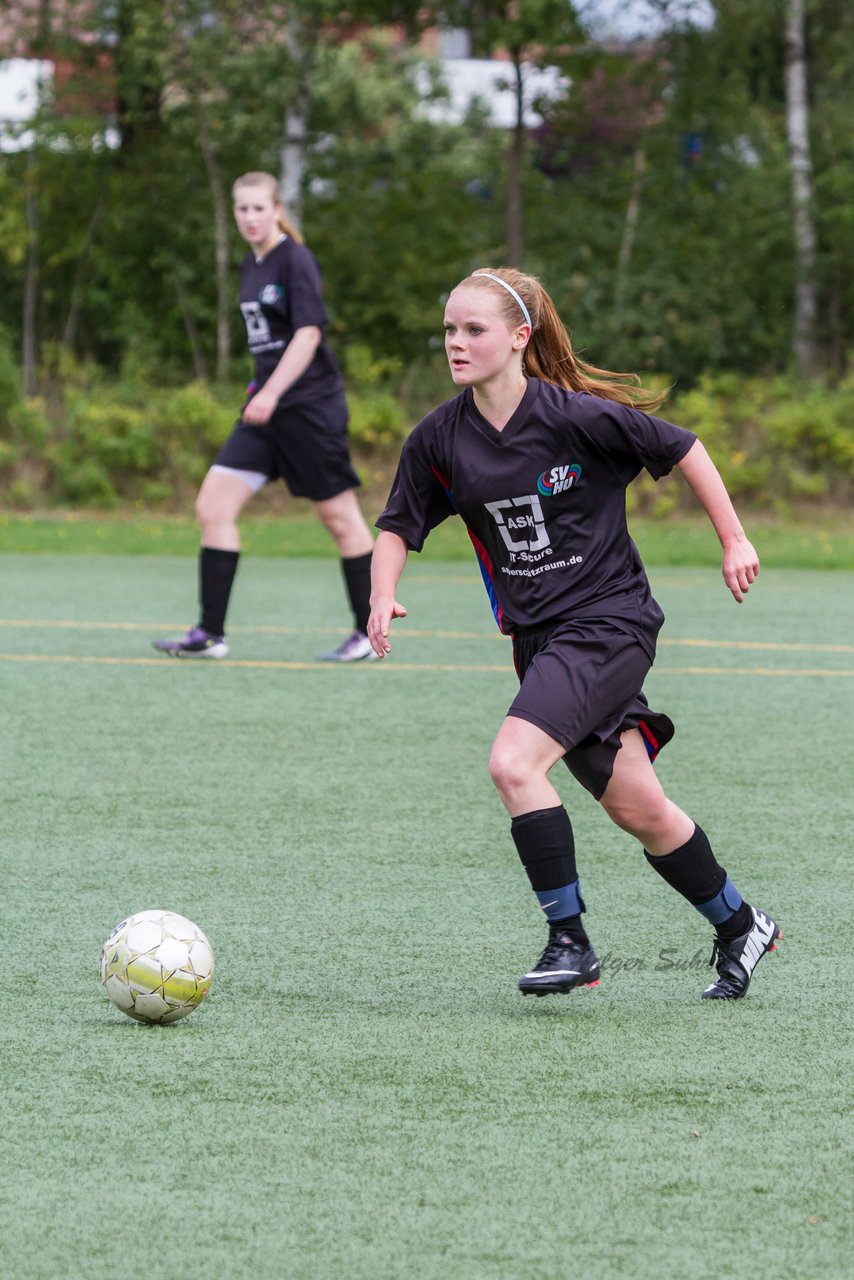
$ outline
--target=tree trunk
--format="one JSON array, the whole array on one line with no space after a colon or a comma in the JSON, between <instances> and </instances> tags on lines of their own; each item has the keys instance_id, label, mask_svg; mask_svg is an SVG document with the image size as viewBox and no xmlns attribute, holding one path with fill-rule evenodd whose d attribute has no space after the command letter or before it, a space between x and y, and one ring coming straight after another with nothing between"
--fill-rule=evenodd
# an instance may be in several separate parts
<instances>
[{"instance_id":1,"label":"tree trunk","mask_svg":"<svg viewBox=\"0 0 854 1280\"><path fill-rule=\"evenodd\" d=\"M37 52L49 51L51 47L53 29L52 16L52 0L39 0L36 39L34 47Z\"/></svg>"},{"instance_id":2,"label":"tree trunk","mask_svg":"<svg viewBox=\"0 0 854 1280\"><path fill-rule=\"evenodd\" d=\"M793 325L793 353L800 373L805 376L814 375L816 368L816 344L815 335L817 315L816 256L816 237L812 211L812 168L809 135L807 73L805 43L804 0L787 0L786 29L786 87L787 129L792 192L796 272Z\"/></svg>"},{"instance_id":3,"label":"tree trunk","mask_svg":"<svg viewBox=\"0 0 854 1280\"><path fill-rule=\"evenodd\" d=\"M842 283L846 277L846 264L838 262L831 274L827 310L828 341L827 346L827 361L835 382L841 380L846 372L846 350L843 335L844 331L843 312L843 298Z\"/></svg>"},{"instance_id":4,"label":"tree trunk","mask_svg":"<svg viewBox=\"0 0 854 1280\"><path fill-rule=\"evenodd\" d=\"M224 381L227 375L230 354L229 255L228 247L229 211L213 143L211 138L207 117L201 102L197 101L197 116L201 149L207 173L214 214L216 307L216 355L215 376L218 381Z\"/></svg>"},{"instance_id":5,"label":"tree trunk","mask_svg":"<svg viewBox=\"0 0 854 1280\"><path fill-rule=\"evenodd\" d=\"M515 106L515 120L511 135L507 159L506 214L506 262L508 266L519 267L523 254L523 225L521 187L525 138L523 66L520 53L513 51Z\"/></svg>"},{"instance_id":6,"label":"tree trunk","mask_svg":"<svg viewBox=\"0 0 854 1280\"><path fill-rule=\"evenodd\" d=\"M280 155L280 190L282 199L292 222L300 230L302 223L302 196L305 166L305 151L307 131L307 94L303 83L294 101L286 104L283 121L283 137Z\"/></svg>"},{"instance_id":7,"label":"tree trunk","mask_svg":"<svg viewBox=\"0 0 854 1280\"><path fill-rule=\"evenodd\" d=\"M146 40L138 28L145 26L140 0L115 0L112 22L116 38L114 51L117 107L120 143L117 161L120 167L133 155L142 155L148 147L157 150L163 128L161 111L163 88L160 72L155 60L150 57L139 58L140 42Z\"/></svg>"},{"instance_id":8,"label":"tree trunk","mask_svg":"<svg viewBox=\"0 0 854 1280\"><path fill-rule=\"evenodd\" d=\"M623 233L617 264L614 303L615 311L620 312L622 308L641 202L646 172L646 158L644 145L640 144L635 151L634 164L634 175L625 217Z\"/></svg>"},{"instance_id":9,"label":"tree trunk","mask_svg":"<svg viewBox=\"0 0 854 1280\"><path fill-rule=\"evenodd\" d=\"M98 227L103 217L105 209L104 197L100 197L94 211L87 230L83 245L77 259L70 303L61 341L63 346L69 349L73 347L76 337L77 327L82 306L83 288L89 264L89 253Z\"/></svg>"},{"instance_id":10,"label":"tree trunk","mask_svg":"<svg viewBox=\"0 0 854 1280\"><path fill-rule=\"evenodd\" d=\"M295 87L284 107L282 127L282 144L280 150L280 193L286 209L295 226L300 230L302 225L302 198L306 164L305 157L308 126L309 88L313 56L307 34L295 12L287 25L287 45Z\"/></svg>"},{"instance_id":11,"label":"tree trunk","mask_svg":"<svg viewBox=\"0 0 854 1280\"><path fill-rule=\"evenodd\" d=\"M203 382L207 382L207 369L203 348L186 289L181 279L179 264L175 261L172 268L172 280L178 305L190 345L193 364L196 379Z\"/></svg>"},{"instance_id":12,"label":"tree trunk","mask_svg":"<svg viewBox=\"0 0 854 1280\"><path fill-rule=\"evenodd\" d=\"M37 392L37 335L36 330L39 281L39 230L36 191L36 161L34 153L30 150L27 161L25 206L27 231L27 248L22 327L22 367L24 396L34 396Z\"/></svg>"}]
</instances>

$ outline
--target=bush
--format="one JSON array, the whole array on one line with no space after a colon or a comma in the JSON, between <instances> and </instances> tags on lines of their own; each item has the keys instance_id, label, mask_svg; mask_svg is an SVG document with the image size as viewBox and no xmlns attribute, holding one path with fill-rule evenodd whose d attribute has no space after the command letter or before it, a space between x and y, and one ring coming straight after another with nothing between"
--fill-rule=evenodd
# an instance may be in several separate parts
<instances>
[{"instance_id":1,"label":"bush","mask_svg":"<svg viewBox=\"0 0 854 1280\"><path fill-rule=\"evenodd\" d=\"M408 432L410 424L398 393L400 361L376 357L365 344L352 344L345 348L343 361L349 390L348 400L350 415L349 432L352 443L368 452L385 449L400 444Z\"/></svg>"},{"instance_id":2,"label":"bush","mask_svg":"<svg viewBox=\"0 0 854 1280\"><path fill-rule=\"evenodd\" d=\"M2 420L6 418L10 410L20 401L22 392L22 375L13 351L11 340L5 330L0 329L0 434L2 434Z\"/></svg>"},{"instance_id":3,"label":"bush","mask_svg":"<svg viewBox=\"0 0 854 1280\"><path fill-rule=\"evenodd\" d=\"M25 508L54 503L110 508L126 503L153 508L187 505L233 423L243 388L211 387L199 381L176 387L157 386L134 369L131 378L111 382L99 368L54 358L45 398L22 400L11 350L0 334L0 474L10 503ZM668 400L661 414L696 432L710 451L735 501L774 512L816 501L850 504L854 487L854 375L835 388L782 377L767 379L720 374L704 376L697 386ZM375 358L367 347L358 345L345 350L351 440L376 477L393 468L404 437L425 408L415 407L426 398L436 404L433 365L420 365L401 373L396 362ZM657 486L645 476L629 490L630 509L664 520L695 503L686 486Z\"/></svg>"},{"instance_id":4,"label":"bush","mask_svg":"<svg viewBox=\"0 0 854 1280\"><path fill-rule=\"evenodd\" d=\"M37 451L44 469L43 498L95 507L113 507L130 498L139 505L164 506L172 499L184 503L202 478L218 446L228 433L240 393L233 392L229 409L218 394L199 382L176 388L158 388L140 379L137 370L130 380L105 383L97 370L67 369L61 385L53 385L53 416L50 422L37 401L18 406L9 419L17 425L11 439L18 442L17 460ZM5 458L0 450L0 467Z\"/></svg>"},{"instance_id":5,"label":"bush","mask_svg":"<svg viewBox=\"0 0 854 1280\"><path fill-rule=\"evenodd\" d=\"M854 488L854 376L833 389L818 381L807 383L793 377L749 378L734 374L705 375L694 389L674 396L663 408L662 415L696 432L713 457L733 498L773 510L783 510L798 501L828 498L839 504L850 502Z\"/></svg>"},{"instance_id":6,"label":"bush","mask_svg":"<svg viewBox=\"0 0 854 1280\"><path fill-rule=\"evenodd\" d=\"M350 419L349 428L350 438L354 445L368 451L382 449L389 450L391 446L399 446L405 438L411 425L399 400L389 392L379 392L366 394L354 393L349 398Z\"/></svg>"}]
</instances>

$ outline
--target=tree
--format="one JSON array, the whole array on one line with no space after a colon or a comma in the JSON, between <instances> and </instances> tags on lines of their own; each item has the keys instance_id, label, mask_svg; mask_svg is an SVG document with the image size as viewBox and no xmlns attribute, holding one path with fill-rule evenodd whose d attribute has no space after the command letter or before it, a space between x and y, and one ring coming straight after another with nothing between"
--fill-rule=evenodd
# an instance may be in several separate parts
<instances>
[{"instance_id":1,"label":"tree","mask_svg":"<svg viewBox=\"0 0 854 1280\"><path fill-rule=\"evenodd\" d=\"M607 45L573 35L575 4L477 2L420 6L388 0L260 0L248 7L240 0L121 0L70 7L91 16L93 32L85 41L58 21L69 7L35 0L31 7L61 64L55 99L46 99L35 125L38 144L28 179L26 154L0 154L0 323L26 338L30 368L58 342L112 370L156 370L159 381L243 372L246 357L228 333L241 245L231 222L229 188L234 176L252 167L280 173L287 118L302 118L284 172L324 272L337 348L369 347L382 362L419 361L435 339L440 294L475 264L514 257L542 278L593 361L655 371L688 382L706 368L780 370L790 359L798 265L793 235L783 0L716 0L712 27L673 24L654 38ZM854 60L854 12L848 0L804 0L814 247L816 362L841 375L854 342L854 119L847 104ZM394 19L410 28L438 17L470 26L475 53L494 53L516 91L516 124L530 101L530 67L558 64L572 83L565 102L537 103L543 126L496 131L477 110L458 128L427 120L422 87L428 62L381 23ZM110 103L117 103L118 148L104 146ZM64 74L72 61L80 69L74 85Z\"/></svg>"},{"instance_id":2,"label":"tree","mask_svg":"<svg viewBox=\"0 0 854 1280\"><path fill-rule=\"evenodd\" d=\"M806 61L804 0L786 0L786 119L791 173L794 239L796 256L796 274L793 321L793 351L799 371L805 376L813 375L816 367L817 284L816 279L816 236L813 218L812 163L809 134L807 67Z\"/></svg>"},{"instance_id":3,"label":"tree","mask_svg":"<svg viewBox=\"0 0 854 1280\"><path fill-rule=\"evenodd\" d=\"M500 217L486 180L500 159L504 141L491 130L433 124L420 109L424 102L414 73L418 60L378 36L368 41L328 44L321 50L313 87L312 131L319 144L310 151L310 180L306 191L305 220L310 247L317 252L327 283L336 336L345 342L369 345L383 361L416 361L428 354L440 331L441 297L500 236Z\"/></svg>"},{"instance_id":4,"label":"tree","mask_svg":"<svg viewBox=\"0 0 854 1280\"><path fill-rule=\"evenodd\" d=\"M565 57L572 43L580 39L581 33L572 5L566 0L478 0L473 4L439 6L444 19L470 29L476 52L489 55L503 54L507 57L510 74L508 84L514 95L514 120L507 143L505 167L505 244L503 258L508 265L521 266L524 254L523 184L528 162L528 129L526 119L531 102L526 87L526 73L529 68L551 65Z\"/></svg>"},{"instance_id":5,"label":"tree","mask_svg":"<svg viewBox=\"0 0 854 1280\"><path fill-rule=\"evenodd\" d=\"M37 386L37 313L39 282L39 226L37 192L36 188L38 167L34 151L30 150L27 154L25 185L25 200L27 235L26 267L22 324L22 365L24 394L28 396L36 395Z\"/></svg>"}]
</instances>

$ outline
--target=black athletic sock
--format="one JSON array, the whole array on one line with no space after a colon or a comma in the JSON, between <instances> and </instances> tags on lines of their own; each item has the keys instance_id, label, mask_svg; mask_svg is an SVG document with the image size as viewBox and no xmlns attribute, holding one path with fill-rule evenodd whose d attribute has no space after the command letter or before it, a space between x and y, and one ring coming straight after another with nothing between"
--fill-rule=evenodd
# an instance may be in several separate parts
<instances>
[{"instance_id":1,"label":"black athletic sock","mask_svg":"<svg viewBox=\"0 0 854 1280\"><path fill-rule=\"evenodd\" d=\"M512 818L511 834L533 890L550 924L560 923L572 937L587 947L589 942L580 920L580 913L586 909L581 897L575 859L574 837L569 817L563 805L548 809L534 811Z\"/></svg>"},{"instance_id":2,"label":"black athletic sock","mask_svg":"<svg viewBox=\"0 0 854 1280\"><path fill-rule=\"evenodd\" d=\"M754 924L753 912L748 903L742 901L740 907L727 920L715 925L717 937L722 941L730 941L750 931Z\"/></svg>"},{"instance_id":3,"label":"black athletic sock","mask_svg":"<svg viewBox=\"0 0 854 1280\"><path fill-rule=\"evenodd\" d=\"M201 612L199 626L211 634L221 637L225 632L225 619L240 552L202 546L199 556L199 588Z\"/></svg>"},{"instance_id":4,"label":"black athletic sock","mask_svg":"<svg viewBox=\"0 0 854 1280\"><path fill-rule=\"evenodd\" d=\"M366 633L370 610L371 572L372 553L368 552L360 556L341 558L341 565L356 630Z\"/></svg>"},{"instance_id":5,"label":"black athletic sock","mask_svg":"<svg viewBox=\"0 0 854 1280\"><path fill-rule=\"evenodd\" d=\"M549 920L550 927L557 927L568 934L574 942L586 949L590 947L590 941L579 914L558 920Z\"/></svg>"},{"instance_id":6,"label":"black athletic sock","mask_svg":"<svg viewBox=\"0 0 854 1280\"><path fill-rule=\"evenodd\" d=\"M694 834L682 845L668 855L656 856L644 850L646 859L658 874L715 926L718 936L722 938L736 937L752 925L752 913L723 867L718 864L706 835L699 825L695 825ZM746 918L748 922L745 928L739 927Z\"/></svg>"}]
</instances>

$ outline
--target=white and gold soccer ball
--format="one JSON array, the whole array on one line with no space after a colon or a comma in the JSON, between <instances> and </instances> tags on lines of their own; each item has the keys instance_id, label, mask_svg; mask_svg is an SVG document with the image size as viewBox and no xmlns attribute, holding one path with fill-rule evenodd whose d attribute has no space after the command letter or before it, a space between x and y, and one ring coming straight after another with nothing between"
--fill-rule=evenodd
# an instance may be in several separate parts
<instances>
[{"instance_id":1,"label":"white and gold soccer ball","mask_svg":"<svg viewBox=\"0 0 854 1280\"><path fill-rule=\"evenodd\" d=\"M212 950L208 939L199 927L178 913L161 910L146 910L133 915L119 923L104 943L100 963L101 980L108 996L121 1011L140 1022L168 1024L185 1017L203 1001L210 988L214 966Z\"/></svg>"}]
</instances>

